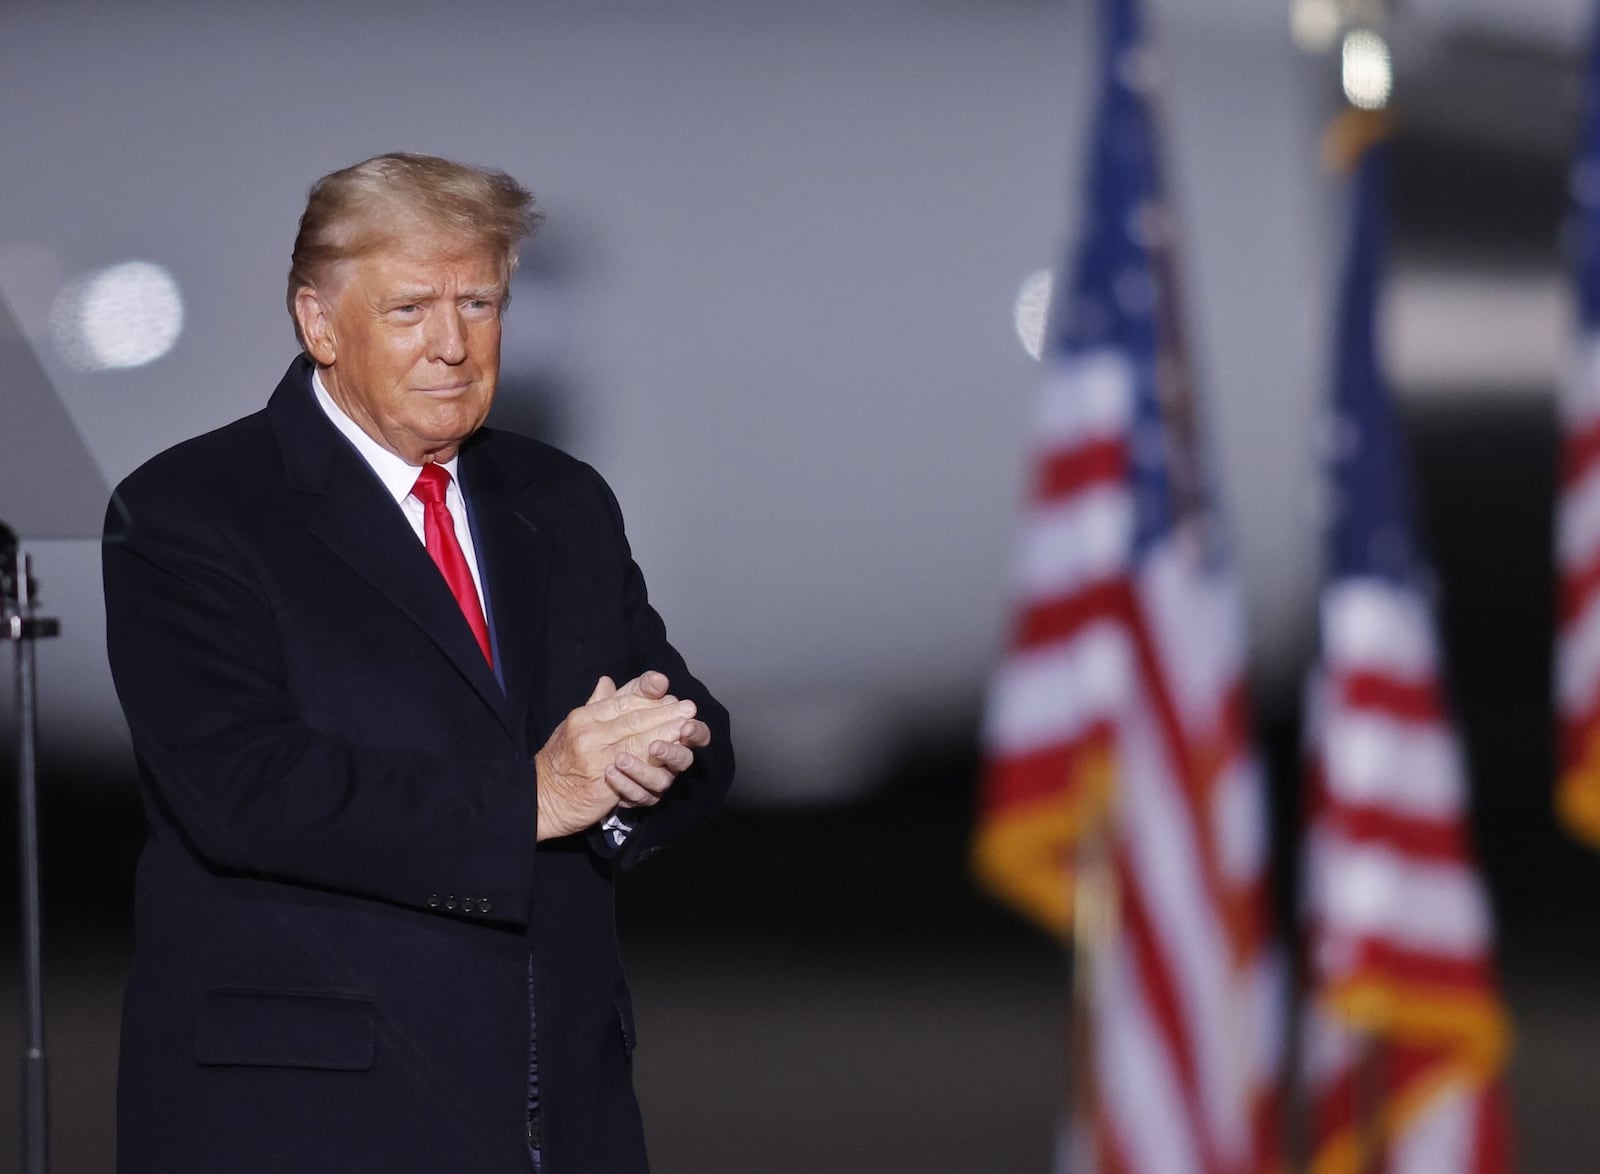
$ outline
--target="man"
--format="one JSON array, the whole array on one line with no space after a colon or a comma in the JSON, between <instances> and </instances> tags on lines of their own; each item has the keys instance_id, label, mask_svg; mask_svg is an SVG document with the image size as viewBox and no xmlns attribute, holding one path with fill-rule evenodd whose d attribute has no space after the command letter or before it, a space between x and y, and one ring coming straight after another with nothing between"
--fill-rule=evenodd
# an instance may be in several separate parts
<instances>
[{"instance_id":1,"label":"man","mask_svg":"<svg viewBox=\"0 0 1600 1174\"><path fill-rule=\"evenodd\" d=\"M721 802L733 770L726 715L670 646L628 550L614 497L590 467L533 440L480 427L495 395L502 312L518 243L536 224L529 195L507 176L418 155L385 155L325 177L312 189L295 247L288 302L303 349L262 411L154 457L117 490L104 556L110 661L138 757L149 830L135 890L137 945L124 1008L119 1095L119 1167L125 1174L506 1173L629 1174L647 1169L630 1068L635 1032L614 936L613 875L702 823Z\"/></svg>"}]
</instances>

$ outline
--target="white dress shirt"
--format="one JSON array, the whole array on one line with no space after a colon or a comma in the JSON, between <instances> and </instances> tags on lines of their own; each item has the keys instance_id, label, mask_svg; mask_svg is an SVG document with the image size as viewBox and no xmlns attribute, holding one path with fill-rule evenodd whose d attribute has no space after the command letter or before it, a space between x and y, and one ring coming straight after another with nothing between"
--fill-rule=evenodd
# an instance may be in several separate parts
<instances>
[{"instance_id":1,"label":"white dress shirt","mask_svg":"<svg viewBox=\"0 0 1600 1174\"><path fill-rule=\"evenodd\" d=\"M425 542L424 518L425 508L412 494L420 469L385 448L364 431L332 398L320 377L320 371L313 371L312 385L316 400L333 423L348 440L394 498L420 542ZM482 606L484 602L482 582L463 496L457 478L459 455L440 465L450 476L445 502L452 519L456 537L462 549Z\"/></svg>"}]
</instances>

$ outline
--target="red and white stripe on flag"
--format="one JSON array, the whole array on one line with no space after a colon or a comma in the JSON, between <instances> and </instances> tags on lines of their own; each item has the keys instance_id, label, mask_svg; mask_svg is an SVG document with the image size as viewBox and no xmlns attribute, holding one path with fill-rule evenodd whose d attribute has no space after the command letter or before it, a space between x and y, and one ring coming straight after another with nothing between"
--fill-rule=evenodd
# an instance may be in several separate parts
<instances>
[{"instance_id":1,"label":"red and white stripe on flag","mask_svg":"<svg viewBox=\"0 0 1600 1174\"><path fill-rule=\"evenodd\" d=\"M1556 554L1559 589L1557 624L1557 709L1560 731L1560 773L1556 806L1568 828L1592 844L1600 847L1600 337L1585 339L1561 396L1562 452L1557 513Z\"/></svg>"},{"instance_id":2,"label":"red and white stripe on flag","mask_svg":"<svg viewBox=\"0 0 1600 1174\"><path fill-rule=\"evenodd\" d=\"M1056 360L1040 401L1035 483L1024 519L1016 578L1018 597L1010 648L992 680L985 735L988 762L973 858L977 875L990 889L1059 936L1066 936L1072 920L1071 876L1078 839L1103 815L1110 791L1112 734L1129 687L1130 552L1133 516L1127 477L1127 437L1132 399L1126 361L1115 352Z\"/></svg>"},{"instance_id":3,"label":"red and white stripe on flag","mask_svg":"<svg viewBox=\"0 0 1600 1174\"><path fill-rule=\"evenodd\" d=\"M1489 1174L1509 1168L1502 1072L1510 1034L1493 973L1492 918L1465 829L1467 795L1462 757L1443 701L1430 608L1415 590L1384 578L1337 579L1324 593L1321 618L1323 661L1309 700L1312 781L1307 843L1307 925L1313 995L1304 1044L1313 1118L1314 1174L1348 1174L1377 1169L1396 1174Z\"/></svg>"},{"instance_id":4,"label":"red and white stripe on flag","mask_svg":"<svg viewBox=\"0 0 1600 1174\"><path fill-rule=\"evenodd\" d=\"M1243 1174L1277 1168L1276 1085L1280 1050L1278 966L1267 939L1267 844L1263 784L1248 738L1236 591L1226 568L1206 559L1197 535L1182 521L1136 557L1127 460L1134 374L1121 354L1108 348L1056 359L1043 399L1036 481L1024 526L1017 618L1009 651L994 680L985 736L988 762L974 851L977 874L991 889L1059 934L1071 925L1074 862L1086 836L1095 836L1109 865L1107 928L1090 950L1090 1112L1083 1126L1095 1169Z\"/></svg>"}]
</instances>

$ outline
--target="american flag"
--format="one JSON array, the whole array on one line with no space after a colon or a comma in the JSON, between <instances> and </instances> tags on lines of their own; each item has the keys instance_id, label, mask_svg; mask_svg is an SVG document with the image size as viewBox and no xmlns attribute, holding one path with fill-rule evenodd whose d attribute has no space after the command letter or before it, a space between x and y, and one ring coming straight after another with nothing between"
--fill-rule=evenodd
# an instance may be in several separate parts
<instances>
[{"instance_id":1,"label":"american flag","mask_svg":"<svg viewBox=\"0 0 1600 1174\"><path fill-rule=\"evenodd\" d=\"M1600 25L1598 21L1588 78L1582 143L1572 173L1573 208L1568 235L1575 264L1574 282L1579 316L1579 339L1573 367L1563 387L1560 405L1563 451L1558 502L1557 565L1560 587L1557 650L1557 709L1560 727L1561 776L1557 792L1557 807L1571 831L1600 847Z\"/></svg>"},{"instance_id":2,"label":"american flag","mask_svg":"<svg viewBox=\"0 0 1600 1174\"><path fill-rule=\"evenodd\" d=\"M1304 1056L1312 1118L1313 1172L1486 1174L1510 1168L1502 1072L1509 1034L1493 971L1491 914L1470 845L1465 767L1448 712L1429 588L1430 573L1412 535L1402 437L1376 352L1374 328L1386 239L1388 148L1381 140L1361 153L1354 178L1351 231L1339 299L1337 348L1326 456L1328 511L1325 580L1320 602L1321 657L1308 690L1310 777L1306 850L1307 958L1311 985Z\"/></svg>"},{"instance_id":3,"label":"american flag","mask_svg":"<svg viewBox=\"0 0 1600 1174\"><path fill-rule=\"evenodd\" d=\"M1086 218L1065 287L1054 297L1046 381L1040 404L1034 486L1026 508L1013 637L992 684L985 734L987 764L974 847L975 870L993 891L1063 936L1072 922L1074 885L1101 894L1094 933L1082 933L1088 1029L1071 1165L1086 1170L1238 1174L1276 1167L1275 1086L1278 1046L1276 957L1267 941L1267 841L1263 779L1250 744L1237 593L1203 470L1172 274L1171 217L1163 194L1151 104L1155 64L1135 0L1101 0L1102 82L1089 153Z\"/></svg>"}]
</instances>

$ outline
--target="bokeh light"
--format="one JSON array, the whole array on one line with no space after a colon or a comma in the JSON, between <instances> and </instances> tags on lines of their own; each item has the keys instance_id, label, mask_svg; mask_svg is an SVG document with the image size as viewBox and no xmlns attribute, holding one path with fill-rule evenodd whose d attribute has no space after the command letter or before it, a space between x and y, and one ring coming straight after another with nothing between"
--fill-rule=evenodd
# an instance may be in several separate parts
<instances>
[{"instance_id":1,"label":"bokeh light","mask_svg":"<svg viewBox=\"0 0 1600 1174\"><path fill-rule=\"evenodd\" d=\"M1054 274L1046 268L1030 274L1022 283L1015 300L1013 312L1014 327L1024 348L1032 359L1038 360L1042 354L1054 281Z\"/></svg>"},{"instance_id":2,"label":"bokeh light","mask_svg":"<svg viewBox=\"0 0 1600 1174\"><path fill-rule=\"evenodd\" d=\"M181 293L171 273L159 264L138 260L125 262L86 275L69 283L56 298L51 311L51 330L59 353L66 362L79 370L92 371L138 367L157 360L172 349L182 331L184 314Z\"/></svg>"}]
</instances>

